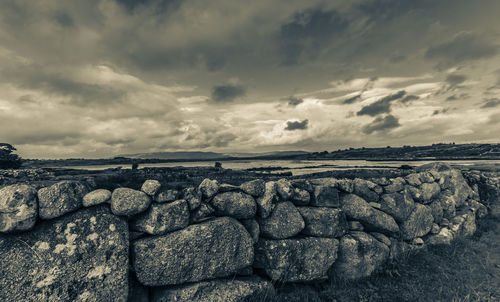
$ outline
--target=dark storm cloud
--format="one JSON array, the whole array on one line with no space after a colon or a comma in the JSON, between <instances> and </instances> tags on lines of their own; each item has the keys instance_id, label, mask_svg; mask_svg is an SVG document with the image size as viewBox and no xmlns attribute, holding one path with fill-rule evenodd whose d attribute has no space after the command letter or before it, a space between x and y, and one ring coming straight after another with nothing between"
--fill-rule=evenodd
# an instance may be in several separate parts
<instances>
[{"instance_id":1,"label":"dark storm cloud","mask_svg":"<svg viewBox=\"0 0 500 302\"><path fill-rule=\"evenodd\" d=\"M63 27L72 27L75 25L73 19L68 13L60 11L61 12L57 12L54 16L54 19L57 23L58 24Z\"/></svg>"},{"instance_id":2,"label":"dark storm cloud","mask_svg":"<svg viewBox=\"0 0 500 302\"><path fill-rule=\"evenodd\" d=\"M409 103L415 100L418 100L420 97L416 95L408 95L401 99L402 104L403 103Z\"/></svg>"},{"instance_id":3,"label":"dark storm cloud","mask_svg":"<svg viewBox=\"0 0 500 302\"><path fill-rule=\"evenodd\" d=\"M364 1L357 5L357 9L359 9L364 15L368 16L370 21L373 22L389 21L402 15L416 8L425 3L417 3L420 2L427 2L425 1L399 0L367 0L369 1Z\"/></svg>"},{"instance_id":4,"label":"dark storm cloud","mask_svg":"<svg viewBox=\"0 0 500 302\"><path fill-rule=\"evenodd\" d=\"M302 121L287 121L286 125L285 130L291 131L296 130L304 130L308 128L308 123L309 123L308 119L306 119Z\"/></svg>"},{"instance_id":5,"label":"dark storm cloud","mask_svg":"<svg viewBox=\"0 0 500 302\"><path fill-rule=\"evenodd\" d=\"M304 100L301 98L296 97L292 96L288 98L287 97L288 103L288 105L291 106L295 107L296 106L302 103L303 103Z\"/></svg>"},{"instance_id":6,"label":"dark storm cloud","mask_svg":"<svg viewBox=\"0 0 500 302\"><path fill-rule=\"evenodd\" d=\"M285 65L293 65L297 64L303 59L311 59L317 56L322 49L328 46L330 42L348 29L350 22L346 19L335 10L325 11L319 9L310 9L294 14L291 21L282 25L280 29L279 38L280 50L283 56L282 63Z\"/></svg>"},{"instance_id":7,"label":"dark storm cloud","mask_svg":"<svg viewBox=\"0 0 500 302\"><path fill-rule=\"evenodd\" d=\"M361 98L361 95L358 95L351 97L344 100L343 101L342 103L345 104L351 104L355 102Z\"/></svg>"},{"instance_id":8,"label":"dark storm cloud","mask_svg":"<svg viewBox=\"0 0 500 302\"><path fill-rule=\"evenodd\" d=\"M461 93L459 94L454 94L446 98L446 101L454 101L464 99L470 98L470 95L466 93Z\"/></svg>"},{"instance_id":9,"label":"dark storm cloud","mask_svg":"<svg viewBox=\"0 0 500 302\"><path fill-rule=\"evenodd\" d=\"M219 103L231 102L240 97L244 96L246 92L245 88L243 86L230 84L225 84L227 85L222 85L214 86L212 89L212 100Z\"/></svg>"},{"instance_id":10,"label":"dark storm cloud","mask_svg":"<svg viewBox=\"0 0 500 302\"><path fill-rule=\"evenodd\" d=\"M489 99L485 99L485 101L482 105L481 108L494 108L500 105L500 99L498 98L491 98Z\"/></svg>"},{"instance_id":11,"label":"dark storm cloud","mask_svg":"<svg viewBox=\"0 0 500 302\"><path fill-rule=\"evenodd\" d=\"M448 66L452 66L466 61L492 57L498 52L498 46L492 41L478 34L470 32L461 32L452 39L436 45L429 47L426 52L425 57L429 59L436 59L440 61L439 65L444 67Z\"/></svg>"},{"instance_id":12,"label":"dark storm cloud","mask_svg":"<svg viewBox=\"0 0 500 302\"><path fill-rule=\"evenodd\" d=\"M139 8L145 8L152 7L157 14L168 12L168 10L173 10L178 9L181 4L182 4L183 0L115 0L122 6L130 13Z\"/></svg>"},{"instance_id":13,"label":"dark storm cloud","mask_svg":"<svg viewBox=\"0 0 500 302\"><path fill-rule=\"evenodd\" d=\"M400 126L398 118L397 118L392 115L388 115L384 117L378 117L374 119L371 123L363 127L362 131L366 134L371 134L378 131L383 132L396 128Z\"/></svg>"},{"instance_id":14,"label":"dark storm cloud","mask_svg":"<svg viewBox=\"0 0 500 302\"><path fill-rule=\"evenodd\" d=\"M374 116L385 113L389 113L390 111L391 102L392 102L399 99L403 97L406 93L405 91L399 91L397 93L383 97L383 98L371 104L364 107L358 112L357 113L358 116L365 115Z\"/></svg>"},{"instance_id":15,"label":"dark storm cloud","mask_svg":"<svg viewBox=\"0 0 500 302\"><path fill-rule=\"evenodd\" d=\"M467 78L465 75L457 74L451 74L449 75L448 75L445 81L452 86L456 86L464 82Z\"/></svg>"}]
</instances>

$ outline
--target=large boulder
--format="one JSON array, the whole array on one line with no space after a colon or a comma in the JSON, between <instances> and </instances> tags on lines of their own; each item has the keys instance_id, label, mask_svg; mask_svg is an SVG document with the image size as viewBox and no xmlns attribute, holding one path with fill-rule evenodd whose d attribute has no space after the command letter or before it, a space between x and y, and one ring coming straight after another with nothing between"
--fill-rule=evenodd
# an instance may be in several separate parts
<instances>
[{"instance_id":1,"label":"large boulder","mask_svg":"<svg viewBox=\"0 0 500 302\"><path fill-rule=\"evenodd\" d=\"M387 193L392 193L401 192L404 188L404 186L406 183L405 179L401 177L398 177L390 180L390 184L384 187L384 191Z\"/></svg>"},{"instance_id":2,"label":"large boulder","mask_svg":"<svg viewBox=\"0 0 500 302\"><path fill-rule=\"evenodd\" d=\"M301 232L306 235L320 237L339 237L347 233L348 227L345 215L342 210L333 208L317 207L298 207L298 209L305 222L305 228Z\"/></svg>"},{"instance_id":3,"label":"large boulder","mask_svg":"<svg viewBox=\"0 0 500 302\"><path fill-rule=\"evenodd\" d=\"M276 182L276 187L278 195L281 199L281 200L285 201L290 200L293 194L293 189L292 184L289 180L285 179L281 179Z\"/></svg>"},{"instance_id":4,"label":"large boulder","mask_svg":"<svg viewBox=\"0 0 500 302\"><path fill-rule=\"evenodd\" d=\"M57 219L43 222L30 232L21 234L4 236L0 235L0 253L2 257L0 264L0 301L127 301L128 283L128 263L129 259L128 244L128 226L125 220L110 213L109 209L104 205L80 210Z\"/></svg>"},{"instance_id":5,"label":"large boulder","mask_svg":"<svg viewBox=\"0 0 500 302\"><path fill-rule=\"evenodd\" d=\"M183 198L181 199L185 199L188 203L190 210L192 211L198 208L201 204L202 198L201 198L199 190L198 190L193 187L188 187L183 190L182 194Z\"/></svg>"},{"instance_id":6,"label":"large boulder","mask_svg":"<svg viewBox=\"0 0 500 302\"><path fill-rule=\"evenodd\" d=\"M146 193L128 188L118 188L113 191L111 199L111 210L115 215L130 216L140 213L144 211L149 207L151 203L151 199Z\"/></svg>"},{"instance_id":7,"label":"large boulder","mask_svg":"<svg viewBox=\"0 0 500 302\"><path fill-rule=\"evenodd\" d=\"M364 199L368 202L378 202L379 200L379 195L374 191L382 189L378 185L370 181L358 178L353 179L353 193L363 198Z\"/></svg>"},{"instance_id":8,"label":"large boulder","mask_svg":"<svg viewBox=\"0 0 500 302\"><path fill-rule=\"evenodd\" d=\"M155 286L172 285L199 281L212 278L229 276L250 265L253 261L254 252L252 239L244 227L234 219L227 217L222 217L198 224L189 226L184 229L160 236L142 238L133 242L132 252L133 264L138 280L143 284L149 286Z\"/></svg>"},{"instance_id":9,"label":"large boulder","mask_svg":"<svg viewBox=\"0 0 500 302\"><path fill-rule=\"evenodd\" d=\"M399 232L399 228L393 217L369 205L367 201L356 195L352 194L346 194L341 197L341 201L342 209L349 219L359 221L369 230L390 234Z\"/></svg>"},{"instance_id":10,"label":"large boulder","mask_svg":"<svg viewBox=\"0 0 500 302\"><path fill-rule=\"evenodd\" d=\"M404 193L394 193L386 194L382 195L380 200L381 210L386 213L392 216L397 222L401 222L407 219L413 210L415 206L415 204L408 190L404 190Z\"/></svg>"},{"instance_id":11,"label":"large boulder","mask_svg":"<svg viewBox=\"0 0 500 302\"><path fill-rule=\"evenodd\" d=\"M42 188L38 190L39 210L39 215L41 219L49 219L61 216L65 214L76 210L82 207L82 201L83 197L87 192L87 187L81 183L76 181L61 181L49 187Z\"/></svg>"},{"instance_id":12,"label":"large boulder","mask_svg":"<svg viewBox=\"0 0 500 302\"><path fill-rule=\"evenodd\" d=\"M295 206L290 202L279 202L275 207L270 216L266 218L258 218L259 223L262 236L267 238L280 239L288 238L298 234L298 233L304 229L305 223L301 215Z\"/></svg>"},{"instance_id":13,"label":"large boulder","mask_svg":"<svg viewBox=\"0 0 500 302\"><path fill-rule=\"evenodd\" d=\"M228 216L241 219L245 219L254 217L256 213L257 209L257 205L253 197L247 194L240 192L226 192L217 194L213 199L211 203L215 210L218 215Z\"/></svg>"},{"instance_id":14,"label":"large boulder","mask_svg":"<svg viewBox=\"0 0 500 302\"><path fill-rule=\"evenodd\" d=\"M174 202L159 204L155 203L146 211L140 214L130 223L131 229L142 232L154 235L158 235L184 228L188 226L189 222L189 210L187 201L183 200L178 200Z\"/></svg>"},{"instance_id":15,"label":"large boulder","mask_svg":"<svg viewBox=\"0 0 500 302\"><path fill-rule=\"evenodd\" d=\"M199 192L201 193L203 197L207 199L211 198L218 192L219 188L219 184L217 180L211 180L207 178L205 178L200 184L198 188Z\"/></svg>"},{"instance_id":16,"label":"large boulder","mask_svg":"<svg viewBox=\"0 0 500 302\"><path fill-rule=\"evenodd\" d=\"M233 279L218 279L171 287L161 288L155 288L152 293L152 302L168 302L172 301L181 302L232 302L255 301L271 301L275 296L275 291L274 287L270 282L254 276L252 277L244 277Z\"/></svg>"},{"instance_id":17,"label":"large boulder","mask_svg":"<svg viewBox=\"0 0 500 302\"><path fill-rule=\"evenodd\" d=\"M179 193L177 190L173 189L166 189L158 192L154 198L154 202L155 201L159 203L167 202L171 202L176 200L178 199Z\"/></svg>"},{"instance_id":18,"label":"large boulder","mask_svg":"<svg viewBox=\"0 0 500 302\"><path fill-rule=\"evenodd\" d=\"M410 240L414 238L421 237L429 233L432 227L434 220L431 208L425 205L419 204L417 203L414 210L410 215L409 218L400 225L401 233L404 240Z\"/></svg>"},{"instance_id":19,"label":"large boulder","mask_svg":"<svg viewBox=\"0 0 500 302\"><path fill-rule=\"evenodd\" d=\"M270 181L270 182L265 183L263 195L256 200L258 212L258 215L263 218L267 218L271 213L275 205L274 203L277 199L277 187L275 182L274 181Z\"/></svg>"},{"instance_id":20,"label":"large boulder","mask_svg":"<svg viewBox=\"0 0 500 302\"><path fill-rule=\"evenodd\" d=\"M314 189L313 197L309 205L315 206L322 207L339 207L339 193L338 189L330 185L317 185Z\"/></svg>"},{"instance_id":21,"label":"large boulder","mask_svg":"<svg viewBox=\"0 0 500 302\"><path fill-rule=\"evenodd\" d=\"M23 231L31 229L34 225L38 216L38 211L37 192L33 187L23 184L17 184L9 186L0 189L0 232L4 232Z\"/></svg>"},{"instance_id":22,"label":"large boulder","mask_svg":"<svg viewBox=\"0 0 500 302\"><path fill-rule=\"evenodd\" d=\"M255 197L259 197L263 195L266 190L266 184L264 180L260 179L256 179L256 180L249 181L244 183L240 185L240 189L244 192Z\"/></svg>"},{"instance_id":23,"label":"large boulder","mask_svg":"<svg viewBox=\"0 0 500 302\"><path fill-rule=\"evenodd\" d=\"M409 190L414 200L415 200L421 203L427 204L439 196L440 191L440 187L438 183L432 182L434 183L424 183L422 184L418 187L409 187Z\"/></svg>"},{"instance_id":24,"label":"large boulder","mask_svg":"<svg viewBox=\"0 0 500 302\"><path fill-rule=\"evenodd\" d=\"M311 199L310 194L307 190L302 189L298 188L294 188L291 200L295 205L301 206L308 205Z\"/></svg>"},{"instance_id":25,"label":"large boulder","mask_svg":"<svg viewBox=\"0 0 500 302\"><path fill-rule=\"evenodd\" d=\"M336 276L345 279L356 279L369 276L386 261L389 255L389 247L372 236L363 232L353 232L350 234L346 235L341 238L339 248L338 257L330 273L331 277Z\"/></svg>"},{"instance_id":26,"label":"large boulder","mask_svg":"<svg viewBox=\"0 0 500 302\"><path fill-rule=\"evenodd\" d=\"M111 198L111 193L109 190L105 189L97 189L86 194L83 198L82 202L84 207L88 207L103 203L109 202Z\"/></svg>"},{"instance_id":27,"label":"large boulder","mask_svg":"<svg viewBox=\"0 0 500 302\"><path fill-rule=\"evenodd\" d=\"M141 187L141 191L142 191L153 198L159 191L161 187L161 183L157 180L146 180Z\"/></svg>"},{"instance_id":28,"label":"large boulder","mask_svg":"<svg viewBox=\"0 0 500 302\"><path fill-rule=\"evenodd\" d=\"M330 268L337 258L338 240L331 238L325 238L306 237L290 239L278 240L260 239L256 246L254 267L263 269L268 276L272 279L287 282L301 282L318 280L327 278L328 269Z\"/></svg>"}]
</instances>

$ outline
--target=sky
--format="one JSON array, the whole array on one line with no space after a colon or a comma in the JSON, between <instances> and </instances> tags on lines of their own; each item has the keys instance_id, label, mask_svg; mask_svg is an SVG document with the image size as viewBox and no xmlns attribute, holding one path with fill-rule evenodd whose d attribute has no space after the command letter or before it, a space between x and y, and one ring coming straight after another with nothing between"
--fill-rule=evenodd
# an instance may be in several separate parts
<instances>
[{"instance_id":1,"label":"sky","mask_svg":"<svg viewBox=\"0 0 500 302\"><path fill-rule=\"evenodd\" d=\"M225 0L95 0L77 1L55 0L0 0L0 141L14 145L19 155L26 158L103 158L124 154L169 151L263 152L282 150L330 151L352 147L375 147L430 144L439 142L476 143L500 142L500 0L343 0L335 1L261 0L247 1Z\"/></svg>"}]
</instances>

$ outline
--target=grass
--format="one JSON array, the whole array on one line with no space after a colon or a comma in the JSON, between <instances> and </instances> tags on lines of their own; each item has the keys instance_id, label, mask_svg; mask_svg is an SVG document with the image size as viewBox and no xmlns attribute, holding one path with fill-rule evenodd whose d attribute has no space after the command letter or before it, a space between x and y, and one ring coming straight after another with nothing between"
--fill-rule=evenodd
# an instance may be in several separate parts
<instances>
[{"instance_id":1,"label":"grass","mask_svg":"<svg viewBox=\"0 0 500 302\"><path fill-rule=\"evenodd\" d=\"M383 273L355 281L336 280L308 286L296 285L286 285L279 290L278 301L298 301L302 302L315 301L454 301L500 301L500 216L492 216L480 221L478 227L478 232L471 238L456 240L449 246L434 246L420 251L412 255L405 255L388 264Z\"/></svg>"}]
</instances>

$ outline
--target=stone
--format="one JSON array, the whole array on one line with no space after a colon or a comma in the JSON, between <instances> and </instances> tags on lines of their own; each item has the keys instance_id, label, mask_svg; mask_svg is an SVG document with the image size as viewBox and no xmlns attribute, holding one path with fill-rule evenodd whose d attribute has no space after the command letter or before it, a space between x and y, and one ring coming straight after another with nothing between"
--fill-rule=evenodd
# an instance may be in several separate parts
<instances>
[{"instance_id":1,"label":"stone","mask_svg":"<svg viewBox=\"0 0 500 302\"><path fill-rule=\"evenodd\" d=\"M305 223L301 215L295 206L290 202L279 202L276 206L270 216L266 218L258 218L258 222L260 226L261 233L263 237L275 239L285 239L296 235L305 228Z\"/></svg>"},{"instance_id":2,"label":"stone","mask_svg":"<svg viewBox=\"0 0 500 302\"><path fill-rule=\"evenodd\" d=\"M382 177L378 178L373 178L369 180L376 184L380 186L386 186L391 184L391 181L389 180L385 177Z\"/></svg>"},{"instance_id":3,"label":"stone","mask_svg":"<svg viewBox=\"0 0 500 302\"><path fill-rule=\"evenodd\" d=\"M458 235L462 237L469 237L473 235L476 231L476 221L475 214L471 212L462 215L464 221L460 224L460 228L458 232Z\"/></svg>"},{"instance_id":4,"label":"stone","mask_svg":"<svg viewBox=\"0 0 500 302\"><path fill-rule=\"evenodd\" d=\"M370 206L367 202L357 195L351 194L345 194L347 195L342 195L341 200L342 209L348 218L354 220L358 220L364 225L366 229L384 233L395 233L399 232L399 228L394 218L387 214Z\"/></svg>"},{"instance_id":5,"label":"stone","mask_svg":"<svg viewBox=\"0 0 500 302\"><path fill-rule=\"evenodd\" d=\"M436 223L435 222L432 226L430 233L433 234L438 234L440 232L440 228L438 224Z\"/></svg>"},{"instance_id":6,"label":"stone","mask_svg":"<svg viewBox=\"0 0 500 302\"><path fill-rule=\"evenodd\" d=\"M140 302L149 302L149 289L138 282L138 281L135 276L135 274L130 273L129 276L129 281L128 285L129 289L128 293L128 297L127 301Z\"/></svg>"},{"instance_id":7,"label":"stone","mask_svg":"<svg viewBox=\"0 0 500 302\"><path fill-rule=\"evenodd\" d=\"M421 173L413 173L406 176L405 177L406 182L410 185L416 187L420 186L422 184L421 177L420 178Z\"/></svg>"},{"instance_id":8,"label":"stone","mask_svg":"<svg viewBox=\"0 0 500 302\"><path fill-rule=\"evenodd\" d=\"M257 209L257 204L252 196L242 192L226 192L217 194L213 199L211 203L217 214L242 219L252 218L255 216Z\"/></svg>"},{"instance_id":9,"label":"stone","mask_svg":"<svg viewBox=\"0 0 500 302\"><path fill-rule=\"evenodd\" d=\"M438 234L428 236L426 240L426 244L431 245L450 245L454 237L453 232L452 234L451 230L446 227L441 228L441 229Z\"/></svg>"},{"instance_id":10,"label":"stone","mask_svg":"<svg viewBox=\"0 0 500 302\"><path fill-rule=\"evenodd\" d=\"M198 188L199 192L201 192L202 197L208 199L212 198L215 194L217 194L219 188L219 184L217 180L211 180L207 178L205 178L200 184Z\"/></svg>"},{"instance_id":11,"label":"stone","mask_svg":"<svg viewBox=\"0 0 500 302\"><path fill-rule=\"evenodd\" d=\"M201 204L202 200L200 195L198 191L193 187L188 187L183 190L182 194L183 198L181 199L185 199L188 202L189 208L192 211L198 208Z\"/></svg>"},{"instance_id":12,"label":"stone","mask_svg":"<svg viewBox=\"0 0 500 302\"><path fill-rule=\"evenodd\" d=\"M267 218L271 213L274 208L274 203L277 199L276 183L272 181L270 182L265 183L265 190L262 196L256 199L258 215L263 218Z\"/></svg>"},{"instance_id":13,"label":"stone","mask_svg":"<svg viewBox=\"0 0 500 302\"><path fill-rule=\"evenodd\" d=\"M198 223L204 221L213 217L215 213L215 211L212 206L208 204L203 202L199 207L192 212L191 211L190 219L191 223Z\"/></svg>"},{"instance_id":14,"label":"stone","mask_svg":"<svg viewBox=\"0 0 500 302\"><path fill-rule=\"evenodd\" d=\"M390 239L385 235L381 233L375 232L370 232L369 234L379 241L390 247L392 243Z\"/></svg>"},{"instance_id":15,"label":"stone","mask_svg":"<svg viewBox=\"0 0 500 302\"><path fill-rule=\"evenodd\" d=\"M397 222L401 222L407 219L414 209L415 208L415 204L408 190L404 190L404 193L397 193L385 194L381 196L380 203L381 207L379 208L384 212L392 216Z\"/></svg>"},{"instance_id":16,"label":"stone","mask_svg":"<svg viewBox=\"0 0 500 302\"><path fill-rule=\"evenodd\" d=\"M157 193L154 199L154 201L158 203L171 202L177 200L179 196L179 191L173 189L169 189L167 190L163 190Z\"/></svg>"},{"instance_id":17,"label":"stone","mask_svg":"<svg viewBox=\"0 0 500 302\"><path fill-rule=\"evenodd\" d=\"M146 180L143 184L141 188L141 192L142 191L153 198L157 193L160 190L161 186L160 182L157 180Z\"/></svg>"},{"instance_id":18,"label":"stone","mask_svg":"<svg viewBox=\"0 0 500 302\"><path fill-rule=\"evenodd\" d=\"M38 210L37 191L31 186L23 184L14 184L0 189L0 232L6 232L25 231L30 229L34 226L38 216Z\"/></svg>"},{"instance_id":19,"label":"stone","mask_svg":"<svg viewBox=\"0 0 500 302\"><path fill-rule=\"evenodd\" d=\"M421 238L415 238L412 240L412 244L415 245L420 246L424 245L424 240Z\"/></svg>"},{"instance_id":20,"label":"stone","mask_svg":"<svg viewBox=\"0 0 500 302\"><path fill-rule=\"evenodd\" d=\"M86 186L79 182L73 181L61 181L49 187L42 188L38 190L39 210L39 217L42 219L49 219L61 216L67 213L77 210L83 206L82 201L83 197L87 192Z\"/></svg>"},{"instance_id":21,"label":"stone","mask_svg":"<svg viewBox=\"0 0 500 302\"><path fill-rule=\"evenodd\" d=\"M286 179L279 179L276 183L276 188L278 195L282 201L287 201L291 199L293 193L293 189L292 185L290 181Z\"/></svg>"},{"instance_id":22,"label":"stone","mask_svg":"<svg viewBox=\"0 0 500 302\"><path fill-rule=\"evenodd\" d=\"M350 231L363 231L364 229L363 225L358 221L348 221L348 226Z\"/></svg>"},{"instance_id":23,"label":"stone","mask_svg":"<svg viewBox=\"0 0 500 302\"><path fill-rule=\"evenodd\" d=\"M331 279L335 276L344 279L351 280L369 276L386 262L389 256L389 247L385 244L379 241L369 234L362 232L351 232L353 233L343 236L340 240L338 258L332 268L330 273Z\"/></svg>"},{"instance_id":24,"label":"stone","mask_svg":"<svg viewBox=\"0 0 500 302\"><path fill-rule=\"evenodd\" d=\"M422 203L426 204L430 202L439 195L440 191L440 185L434 182L432 183L424 183L420 186L421 192L421 199L418 201L424 202Z\"/></svg>"},{"instance_id":25,"label":"stone","mask_svg":"<svg viewBox=\"0 0 500 302\"><path fill-rule=\"evenodd\" d=\"M86 208L62 217L42 222L32 231L14 235L0 235L0 252L2 259L0 266L0 301L127 301L128 283L128 263L129 259L128 246L129 242L127 223L124 219L111 214L107 206L99 205L90 208Z\"/></svg>"},{"instance_id":26,"label":"stone","mask_svg":"<svg viewBox=\"0 0 500 302\"><path fill-rule=\"evenodd\" d=\"M153 203L148 210L138 215L129 223L132 230L138 231L153 235L160 235L187 227L189 223L189 210L187 201L183 200L179 200L169 203L161 203L163 204Z\"/></svg>"},{"instance_id":27,"label":"stone","mask_svg":"<svg viewBox=\"0 0 500 302\"><path fill-rule=\"evenodd\" d=\"M240 189L244 192L255 197L259 197L263 195L266 190L266 183L264 180L260 179L256 179L256 180L249 181L244 183L240 185Z\"/></svg>"},{"instance_id":28,"label":"stone","mask_svg":"<svg viewBox=\"0 0 500 302\"><path fill-rule=\"evenodd\" d=\"M98 189L85 194L82 201L84 207L87 207L103 203L109 203L111 199L111 191L110 191L106 189Z\"/></svg>"},{"instance_id":29,"label":"stone","mask_svg":"<svg viewBox=\"0 0 500 302\"><path fill-rule=\"evenodd\" d=\"M309 204L311 198L310 197L310 193L307 191L302 189L296 188L294 188L291 200L295 205L300 206L304 206Z\"/></svg>"},{"instance_id":30,"label":"stone","mask_svg":"<svg viewBox=\"0 0 500 302\"><path fill-rule=\"evenodd\" d=\"M377 185L374 183L370 181L362 179L356 178L353 180L353 184L354 188L353 193L359 196L368 202L378 202L379 200L379 195L371 189L374 189Z\"/></svg>"},{"instance_id":31,"label":"stone","mask_svg":"<svg viewBox=\"0 0 500 302\"><path fill-rule=\"evenodd\" d=\"M288 282L302 282L326 279L328 271L337 258L338 240L333 238L304 237L300 238L277 240L273 240L261 238L255 248L255 256L254 267L262 269L273 280Z\"/></svg>"},{"instance_id":32,"label":"stone","mask_svg":"<svg viewBox=\"0 0 500 302\"><path fill-rule=\"evenodd\" d=\"M300 190L304 190L311 193L312 192L314 191L314 188L312 184L309 180L301 179L293 179L295 180L291 180L292 186L295 188Z\"/></svg>"},{"instance_id":33,"label":"stone","mask_svg":"<svg viewBox=\"0 0 500 302\"><path fill-rule=\"evenodd\" d=\"M440 201L438 200L436 200L427 205L430 207L434 221L434 222L439 223L440 223L443 218L443 214L444 214L442 205Z\"/></svg>"},{"instance_id":34,"label":"stone","mask_svg":"<svg viewBox=\"0 0 500 302\"><path fill-rule=\"evenodd\" d=\"M391 183L383 188L386 193L392 193L401 192L404 188L404 186L406 183L405 179L401 177L396 177L398 178L391 179Z\"/></svg>"},{"instance_id":35,"label":"stone","mask_svg":"<svg viewBox=\"0 0 500 302\"><path fill-rule=\"evenodd\" d=\"M240 222L246 229L252 238L254 244L258 242L260 234L260 227L258 223L255 219L243 219L245 220L240 220Z\"/></svg>"},{"instance_id":36,"label":"stone","mask_svg":"<svg viewBox=\"0 0 500 302\"><path fill-rule=\"evenodd\" d=\"M374 208L377 209L381 209L381 204L376 202L370 202L369 205Z\"/></svg>"},{"instance_id":37,"label":"stone","mask_svg":"<svg viewBox=\"0 0 500 302\"><path fill-rule=\"evenodd\" d=\"M132 243L133 266L139 281L146 286L159 286L180 284L233 275L239 270L252 264L254 256L253 241L244 227L235 219L228 217L221 217L198 224L191 225L184 229L164 235L138 239Z\"/></svg>"},{"instance_id":38,"label":"stone","mask_svg":"<svg viewBox=\"0 0 500 302\"><path fill-rule=\"evenodd\" d=\"M407 220L403 222L400 226L402 237L406 240L410 240L417 237L421 237L429 233L432 227L434 221L430 207L417 203L415 208Z\"/></svg>"},{"instance_id":39,"label":"stone","mask_svg":"<svg viewBox=\"0 0 500 302\"><path fill-rule=\"evenodd\" d=\"M476 214L477 218L481 218L479 219L486 217L488 214L488 209L486 206L479 202L475 200L471 200L470 203L471 203L470 207Z\"/></svg>"},{"instance_id":40,"label":"stone","mask_svg":"<svg viewBox=\"0 0 500 302\"><path fill-rule=\"evenodd\" d=\"M219 187L218 192L222 193L225 192L239 191L240 189L240 187L239 186L235 186L230 184L220 184Z\"/></svg>"},{"instance_id":41,"label":"stone","mask_svg":"<svg viewBox=\"0 0 500 302\"><path fill-rule=\"evenodd\" d=\"M252 301L272 301L276 295L274 287L270 282L255 276L252 277L242 277L234 279L219 279L165 288L154 288L152 295L151 302L168 302L172 301L181 302L229 302Z\"/></svg>"},{"instance_id":42,"label":"stone","mask_svg":"<svg viewBox=\"0 0 500 302\"><path fill-rule=\"evenodd\" d=\"M339 237L347 233L348 227L345 215L340 209L316 207L298 207L298 209L305 222L305 228L300 232L303 234L318 237Z\"/></svg>"},{"instance_id":43,"label":"stone","mask_svg":"<svg viewBox=\"0 0 500 302\"><path fill-rule=\"evenodd\" d=\"M449 169L451 170L444 171L440 173L444 181L440 182L441 188L444 192L444 194L453 198L456 207L460 207L464 205L468 198L474 195L472 188L468 185L463 176L460 170L454 169Z\"/></svg>"},{"instance_id":44,"label":"stone","mask_svg":"<svg viewBox=\"0 0 500 302\"><path fill-rule=\"evenodd\" d=\"M118 188L113 191L111 199L111 210L115 215L130 216L140 213L144 211L149 207L151 203L151 199L146 193L128 188Z\"/></svg>"},{"instance_id":45,"label":"stone","mask_svg":"<svg viewBox=\"0 0 500 302\"><path fill-rule=\"evenodd\" d=\"M319 185L315 186L314 193L313 197L310 203L311 206L326 207L339 207L339 194L338 189L332 186Z\"/></svg>"},{"instance_id":46,"label":"stone","mask_svg":"<svg viewBox=\"0 0 500 302\"><path fill-rule=\"evenodd\" d=\"M420 244L421 243L418 239L417 242L418 244L411 244L404 241L399 240L392 238L391 239L390 254L389 258L391 259L400 258L404 259L408 259L411 254L418 250L419 250L425 246L424 244Z\"/></svg>"}]
</instances>

